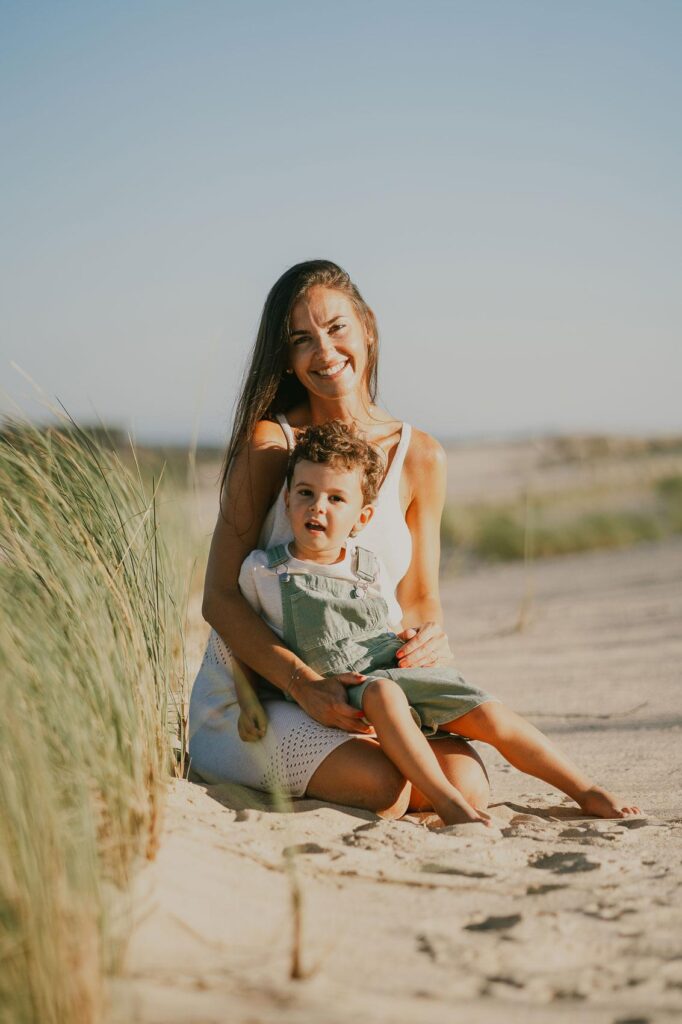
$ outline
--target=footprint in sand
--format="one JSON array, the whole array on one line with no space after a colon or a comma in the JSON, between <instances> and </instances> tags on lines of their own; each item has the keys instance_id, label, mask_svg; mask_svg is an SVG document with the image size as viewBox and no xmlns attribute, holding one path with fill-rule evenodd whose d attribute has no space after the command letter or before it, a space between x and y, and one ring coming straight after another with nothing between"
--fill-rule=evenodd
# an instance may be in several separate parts
<instances>
[{"instance_id":1,"label":"footprint in sand","mask_svg":"<svg viewBox=\"0 0 682 1024\"><path fill-rule=\"evenodd\" d=\"M437 954L436 950L430 941L427 935L421 933L416 936L417 947L417 951L425 954L433 961L437 961Z\"/></svg>"},{"instance_id":2,"label":"footprint in sand","mask_svg":"<svg viewBox=\"0 0 682 1024\"><path fill-rule=\"evenodd\" d=\"M522 914L514 914L505 916L489 916L481 921L472 923L464 926L464 930L472 932L505 931L510 929L517 925L522 919Z\"/></svg>"},{"instance_id":3,"label":"footprint in sand","mask_svg":"<svg viewBox=\"0 0 682 1024\"><path fill-rule=\"evenodd\" d=\"M588 845L599 845L605 843L611 843L624 840L628 834L621 829L607 828L600 828L589 824L566 828L559 833L559 837Z\"/></svg>"},{"instance_id":4,"label":"footprint in sand","mask_svg":"<svg viewBox=\"0 0 682 1024\"><path fill-rule=\"evenodd\" d=\"M500 830L505 838L517 838L541 841L556 837L556 832L551 822L535 816L520 814L512 817L508 825Z\"/></svg>"},{"instance_id":5,"label":"footprint in sand","mask_svg":"<svg viewBox=\"0 0 682 1024\"><path fill-rule=\"evenodd\" d=\"M454 865L429 862L421 865L421 871L428 873L449 875L462 876L475 879L492 878L496 876L492 873Z\"/></svg>"},{"instance_id":6,"label":"footprint in sand","mask_svg":"<svg viewBox=\"0 0 682 1024\"><path fill-rule=\"evenodd\" d=\"M592 871L601 867L600 863L589 860L585 854L578 852L558 852L550 854L543 854L529 859L529 866L539 869L552 871L557 874L583 872Z\"/></svg>"},{"instance_id":7,"label":"footprint in sand","mask_svg":"<svg viewBox=\"0 0 682 1024\"><path fill-rule=\"evenodd\" d=\"M529 885L526 890L526 895L543 895L551 892L568 888L567 884L558 884Z\"/></svg>"},{"instance_id":8,"label":"footprint in sand","mask_svg":"<svg viewBox=\"0 0 682 1024\"><path fill-rule=\"evenodd\" d=\"M588 904L578 911L586 916L595 918L604 921L619 921L622 917L636 913L636 910L630 907L623 907L601 902Z\"/></svg>"},{"instance_id":9,"label":"footprint in sand","mask_svg":"<svg viewBox=\"0 0 682 1024\"><path fill-rule=\"evenodd\" d=\"M288 856L306 854L317 854L330 852L329 850L314 842L304 842L285 847L282 852L284 856Z\"/></svg>"},{"instance_id":10,"label":"footprint in sand","mask_svg":"<svg viewBox=\"0 0 682 1024\"><path fill-rule=\"evenodd\" d=\"M483 838L488 841L492 841L501 837L502 832L494 823L490 826L486 826L481 822L469 822L465 823L443 826L442 824L438 826L428 826L430 831L434 832L440 835L450 835L470 839L479 839Z\"/></svg>"},{"instance_id":11,"label":"footprint in sand","mask_svg":"<svg viewBox=\"0 0 682 1024\"><path fill-rule=\"evenodd\" d=\"M369 834L375 827L374 823L370 823L358 827L351 832L341 836L341 840L345 845L367 850L377 850L382 848L386 845L384 838L378 838Z\"/></svg>"},{"instance_id":12,"label":"footprint in sand","mask_svg":"<svg viewBox=\"0 0 682 1024\"><path fill-rule=\"evenodd\" d=\"M508 975L492 975L485 977L486 985L481 994L488 995L495 995L497 986L507 986L508 988L520 990L525 987L525 982Z\"/></svg>"},{"instance_id":13,"label":"footprint in sand","mask_svg":"<svg viewBox=\"0 0 682 1024\"><path fill-rule=\"evenodd\" d=\"M252 808L242 808L236 812L234 822L257 821L262 817L261 812Z\"/></svg>"}]
</instances>

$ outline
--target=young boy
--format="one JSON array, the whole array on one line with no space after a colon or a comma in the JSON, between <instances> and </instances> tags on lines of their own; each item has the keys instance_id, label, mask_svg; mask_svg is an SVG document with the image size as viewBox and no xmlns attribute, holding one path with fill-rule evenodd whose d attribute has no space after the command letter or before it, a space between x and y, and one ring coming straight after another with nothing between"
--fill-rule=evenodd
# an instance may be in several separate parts
<instances>
[{"instance_id":1,"label":"young boy","mask_svg":"<svg viewBox=\"0 0 682 1024\"><path fill-rule=\"evenodd\" d=\"M347 688L348 701L363 712L388 758L429 800L446 825L473 820L490 825L490 815L469 805L445 776L426 737L439 731L461 735L494 745L512 765L559 788L575 800L586 813L608 818L640 813L638 807L622 807L615 797L591 782L545 736L495 698L471 686L452 668L400 668L395 654L403 644L395 635L402 627L394 590L379 559L352 539L369 523L383 470L381 453L342 423L332 422L303 430L291 455L287 476L286 502L294 541L265 551L254 550L242 564L239 582L244 597L304 663L324 676L350 672L358 673L358 685ZM235 673L240 709L239 732L243 740L261 739L267 727L267 716L254 691L257 676L239 662Z\"/></svg>"}]
</instances>

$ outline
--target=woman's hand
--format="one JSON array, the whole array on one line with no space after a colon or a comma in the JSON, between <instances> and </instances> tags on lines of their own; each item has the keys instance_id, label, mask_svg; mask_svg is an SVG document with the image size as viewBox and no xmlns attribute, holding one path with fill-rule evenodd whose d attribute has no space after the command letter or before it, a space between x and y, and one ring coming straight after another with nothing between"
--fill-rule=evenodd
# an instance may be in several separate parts
<instances>
[{"instance_id":1,"label":"woman's hand","mask_svg":"<svg viewBox=\"0 0 682 1024\"><path fill-rule=\"evenodd\" d=\"M399 668L435 667L452 664L454 659L447 636L442 627L436 621L429 621L416 629L410 627L397 634L398 638L407 642L399 649L396 656Z\"/></svg>"},{"instance_id":2,"label":"woman's hand","mask_svg":"<svg viewBox=\"0 0 682 1024\"><path fill-rule=\"evenodd\" d=\"M317 680L298 679L291 689L291 695L309 716L325 726L340 728L347 732L374 735L374 729L363 720L364 716L362 711L351 707L346 698L345 687L359 684L365 677L357 673L345 673L331 677L322 677Z\"/></svg>"}]
</instances>

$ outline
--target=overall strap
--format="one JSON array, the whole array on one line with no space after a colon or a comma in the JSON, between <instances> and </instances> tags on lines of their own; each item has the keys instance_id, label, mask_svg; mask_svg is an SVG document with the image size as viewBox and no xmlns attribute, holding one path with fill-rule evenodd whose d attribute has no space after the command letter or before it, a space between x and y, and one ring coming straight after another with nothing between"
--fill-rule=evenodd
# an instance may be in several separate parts
<instances>
[{"instance_id":1,"label":"overall strap","mask_svg":"<svg viewBox=\"0 0 682 1024\"><path fill-rule=\"evenodd\" d=\"M355 548L355 565L354 572L357 577L365 583L370 584L374 582L378 574L379 568L377 559L374 553L368 549L358 546Z\"/></svg>"},{"instance_id":2,"label":"overall strap","mask_svg":"<svg viewBox=\"0 0 682 1024\"><path fill-rule=\"evenodd\" d=\"M281 544L271 547L265 552L267 560L267 567L271 569L283 564L287 562L290 557L287 548L285 544Z\"/></svg>"}]
</instances>

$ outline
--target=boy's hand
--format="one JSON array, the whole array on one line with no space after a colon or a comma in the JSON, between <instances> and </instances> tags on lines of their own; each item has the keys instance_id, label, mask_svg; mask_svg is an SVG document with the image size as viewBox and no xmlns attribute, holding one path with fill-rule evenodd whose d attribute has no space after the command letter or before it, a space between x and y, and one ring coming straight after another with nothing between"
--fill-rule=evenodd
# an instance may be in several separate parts
<instances>
[{"instance_id":1,"label":"boy's hand","mask_svg":"<svg viewBox=\"0 0 682 1024\"><path fill-rule=\"evenodd\" d=\"M262 704L255 699L253 702L249 702L248 707L241 707L238 723L238 732L242 741L247 742L252 742L262 739L267 730L268 720L266 712Z\"/></svg>"}]
</instances>

